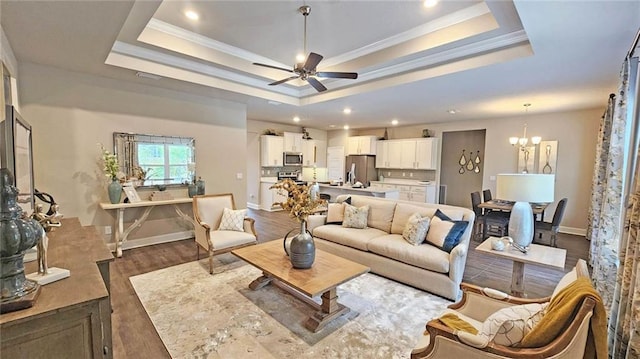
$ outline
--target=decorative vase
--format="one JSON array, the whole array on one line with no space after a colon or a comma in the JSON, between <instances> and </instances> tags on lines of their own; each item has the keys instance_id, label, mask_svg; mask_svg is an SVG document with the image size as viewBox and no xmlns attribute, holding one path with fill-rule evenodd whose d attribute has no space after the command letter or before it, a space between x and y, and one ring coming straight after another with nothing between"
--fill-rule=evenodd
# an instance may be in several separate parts
<instances>
[{"instance_id":1,"label":"decorative vase","mask_svg":"<svg viewBox=\"0 0 640 359\"><path fill-rule=\"evenodd\" d=\"M197 195L204 195L205 193L205 182L200 176L199 178L196 182L197 191Z\"/></svg>"},{"instance_id":2,"label":"decorative vase","mask_svg":"<svg viewBox=\"0 0 640 359\"><path fill-rule=\"evenodd\" d=\"M108 186L108 192L109 198L111 203L114 204L120 203L122 191L122 186L120 183L118 179L113 179L111 183Z\"/></svg>"},{"instance_id":3,"label":"decorative vase","mask_svg":"<svg viewBox=\"0 0 640 359\"><path fill-rule=\"evenodd\" d=\"M312 235L306 228L306 220L301 221L300 233L292 237L288 243L287 238L292 231L286 234L283 243L283 247L293 266L293 268L300 269L307 269L311 267L315 259L315 244Z\"/></svg>"},{"instance_id":4,"label":"decorative vase","mask_svg":"<svg viewBox=\"0 0 640 359\"><path fill-rule=\"evenodd\" d=\"M34 281L27 279L24 272L24 252L38 243L44 237L44 231L38 221L31 218L25 219L21 218L23 211L17 203L18 190L13 184L13 177L9 169L3 168L0 171L0 220L0 314L33 306L39 292L40 286Z\"/></svg>"},{"instance_id":5,"label":"decorative vase","mask_svg":"<svg viewBox=\"0 0 640 359\"><path fill-rule=\"evenodd\" d=\"M188 196L191 198L198 194L198 188L196 183L192 183L188 185Z\"/></svg>"}]
</instances>

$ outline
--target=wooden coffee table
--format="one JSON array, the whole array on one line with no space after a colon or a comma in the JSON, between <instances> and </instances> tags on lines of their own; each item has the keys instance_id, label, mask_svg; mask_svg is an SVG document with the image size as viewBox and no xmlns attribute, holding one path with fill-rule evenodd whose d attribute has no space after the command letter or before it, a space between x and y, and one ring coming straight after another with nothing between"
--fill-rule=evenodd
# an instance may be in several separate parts
<instances>
[{"instance_id":1,"label":"wooden coffee table","mask_svg":"<svg viewBox=\"0 0 640 359\"><path fill-rule=\"evenodd\" d=\"M233 250L233 254L263 271L263 275L249 284L250 289L257 290L271 283L280 287L317 310L305 323L305 327L313 332L317 332L332 320L350 311L348 307L338 303L337 286L365 273L369 272L370 268L335 255L316 249L315 260L311 268L307 269L294 269L283 248L282 240L275 240L269 242ZM321 294L321 305L311 299Z\"/></svg>"}]
</instances>

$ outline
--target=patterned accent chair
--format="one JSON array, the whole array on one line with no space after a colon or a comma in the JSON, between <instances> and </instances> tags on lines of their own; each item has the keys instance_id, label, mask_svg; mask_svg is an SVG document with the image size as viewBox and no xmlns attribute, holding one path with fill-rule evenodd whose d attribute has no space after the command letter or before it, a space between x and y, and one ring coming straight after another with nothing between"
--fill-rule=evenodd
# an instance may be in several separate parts
<instances>
[{"instance_id":1,"label":"patterned accent chair","mask_svg":"<svg viewBox=\"0 0 640 359\"><path fill-rule=\"evenodd\" d=\"M524 348L497 344L494 340L486 340L480 335L474 335L462 330L456 330L451 328L438 319L434 319L427 323L426 329L411 354L411 359L426 358L561 358L571 359L584 357L587 346L587 339L597 301L592 297L588 296L579 300L571 313L568 321L555 338L548 344L542 347ZM522 304L543 303L549 302L562 290L582 277L590 277L585 260L580 259L573 270L566 274L558 284L550 297L535 299L516 298L496 290L488 288L482 288L462 283L463 296L460 302L450 305L444 314L452 313L481 332L485 321L501 309Z\"/></svg>"},{"instance_id":2,"label":"patterned accent chair","mask_svg":"<svg viewBox=\"0 0 640 359\"><path fill-rule=\"evenodd\" d=\"M196 223L195 228L195 240L197 244L197 257L199 260L199 250L201 246L208 253L209 259L209 272L213 275L213 256L219 254L228 252L234 249L256 244L257 242L257 236L254 226L255 220L245 217L241 227L244 231L234 230L219 230L223 214L225 208L235 210L235 205L233 194L229 193L219 194L193 196L193 212Z\"/></svg>"}]
</instances>

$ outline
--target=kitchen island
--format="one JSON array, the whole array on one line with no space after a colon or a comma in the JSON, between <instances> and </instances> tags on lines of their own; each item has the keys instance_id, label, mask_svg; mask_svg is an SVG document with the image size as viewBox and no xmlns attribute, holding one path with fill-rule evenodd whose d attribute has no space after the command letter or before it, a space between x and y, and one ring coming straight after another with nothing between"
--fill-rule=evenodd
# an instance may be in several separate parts
<instances>
[{"instance_id":1,"label":"kitchen island","mask_svg":"<svg viewBox=\"0 0 640 359\"><path fill-rule=\"evenodd\" d=\"M335 201L336 197L343 194L351 194L393 199L399 199L399 189L389 189L369 187L365 188L354 188L350 185L336 186L332 186L328 184L319 184L320 188L320 192L331 195L331 201Z\"/></svg>"}]
</instances>

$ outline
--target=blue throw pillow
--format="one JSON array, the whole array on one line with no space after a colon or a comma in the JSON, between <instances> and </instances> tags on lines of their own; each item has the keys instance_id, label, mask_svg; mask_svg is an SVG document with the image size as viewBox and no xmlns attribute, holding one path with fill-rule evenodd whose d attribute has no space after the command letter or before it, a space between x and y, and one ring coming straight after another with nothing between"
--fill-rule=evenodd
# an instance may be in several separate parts
<instances>
[{"instance_id":1,"label":"blue throw pillow","mask_svg":"<svg viewBox=\"0 0 640 359\"><path fill-rule=\"evenodd\" d=\"M459 221L453 220L441 211L437 209L434 216L444 221L452 222L453 225L446 236L441 246L441 249L449 253L460 241L462 235L465 231L469 222L467 221Z\"/></svg>"}]
</instances>

